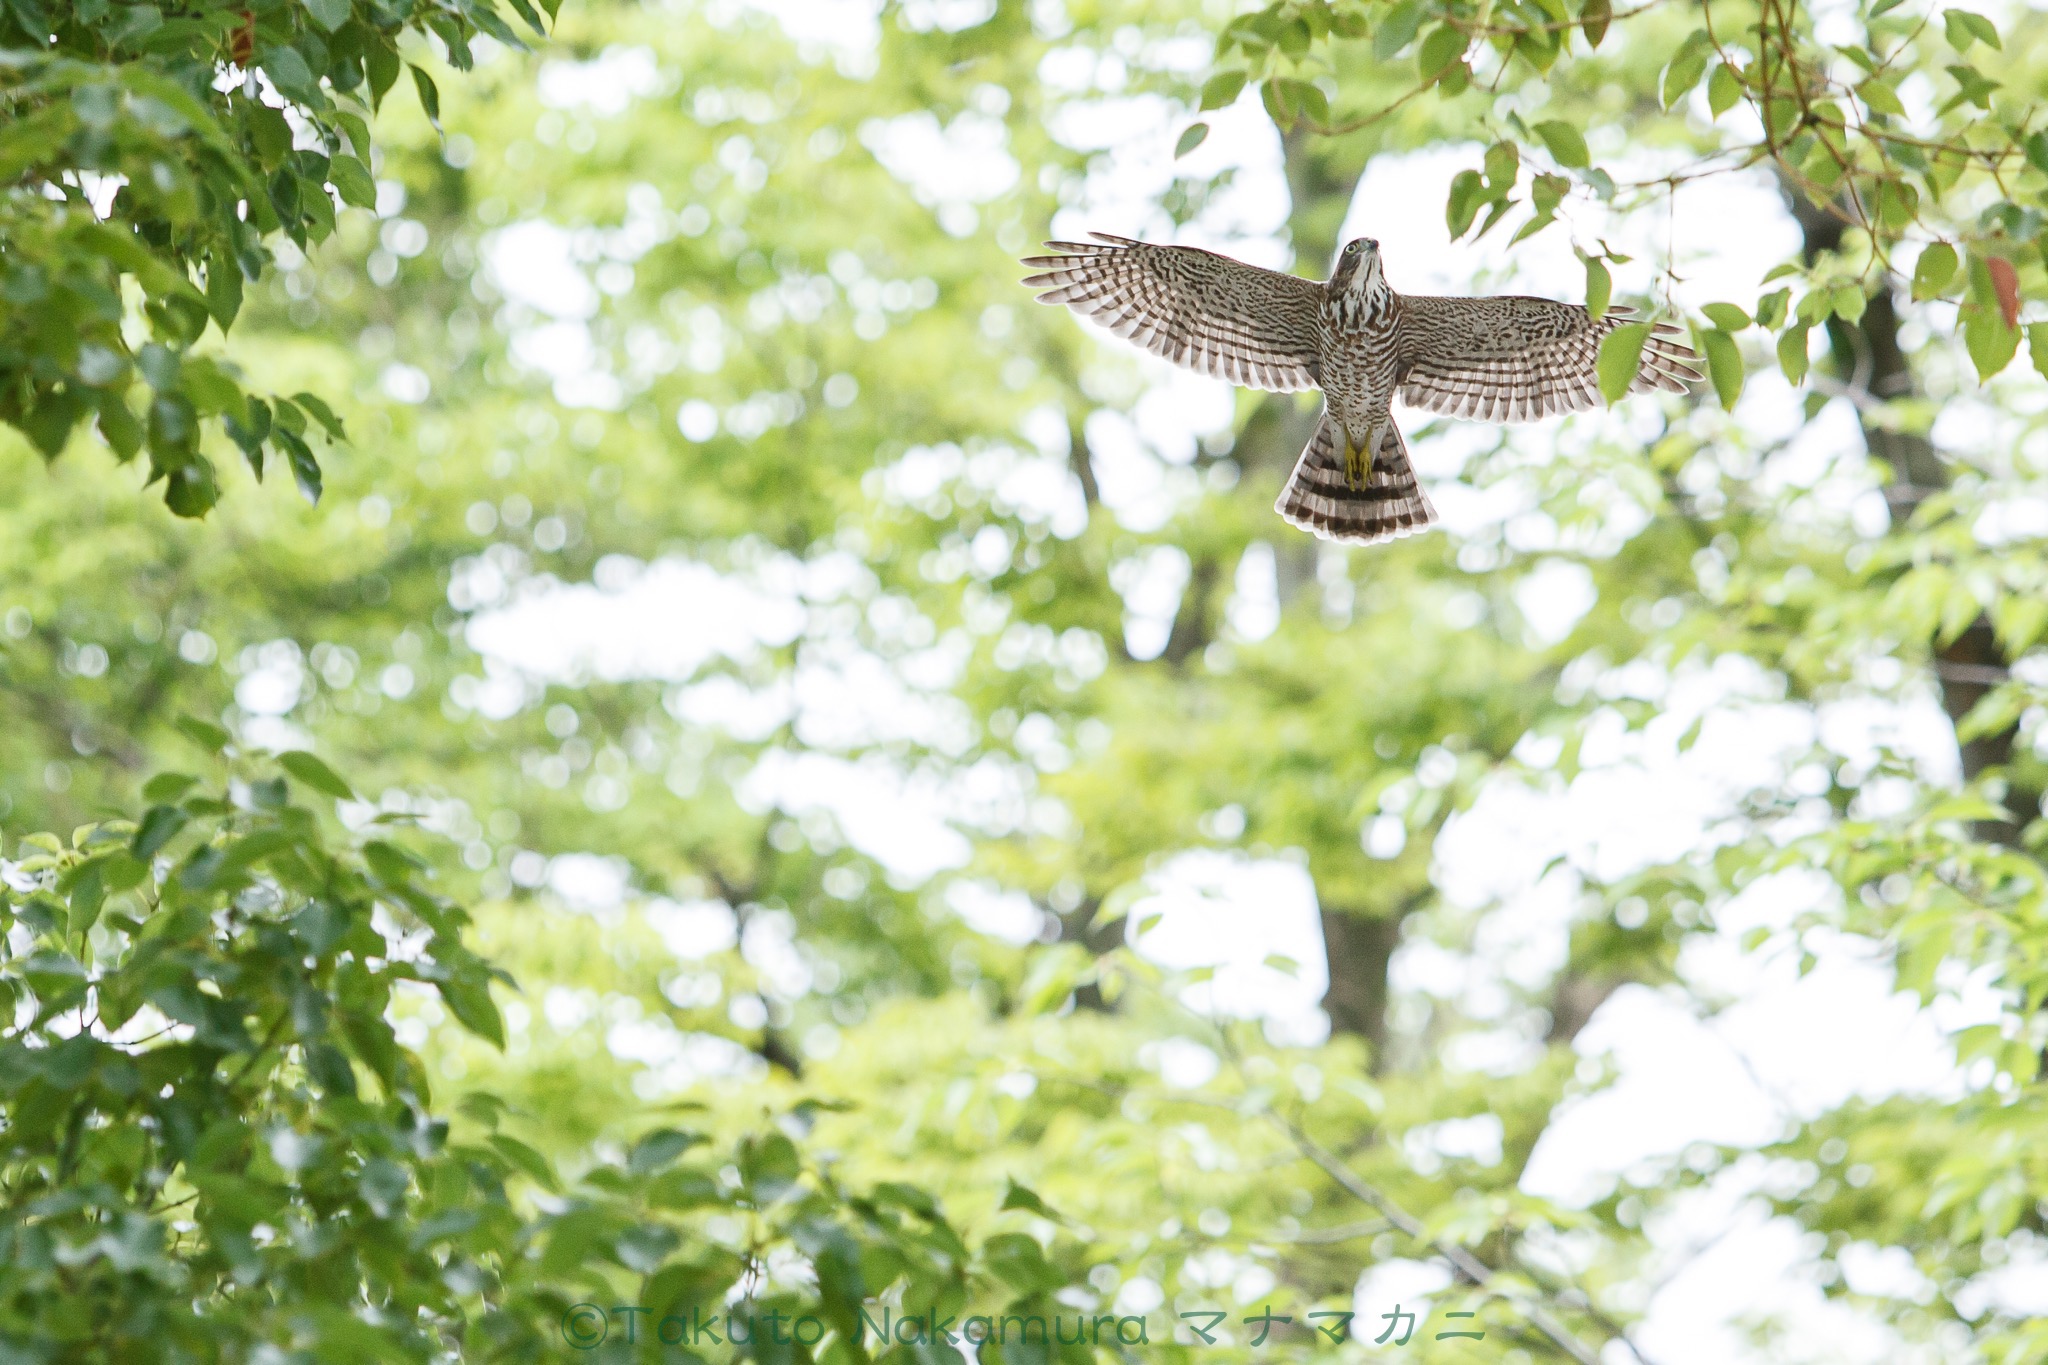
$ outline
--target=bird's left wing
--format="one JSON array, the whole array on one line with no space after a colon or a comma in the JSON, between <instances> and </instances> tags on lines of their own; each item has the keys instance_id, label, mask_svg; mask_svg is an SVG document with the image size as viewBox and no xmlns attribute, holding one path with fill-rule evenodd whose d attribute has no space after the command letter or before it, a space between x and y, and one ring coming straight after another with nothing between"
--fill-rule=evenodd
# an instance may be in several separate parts
<instances>
[{"instance_id":1,"label":"bird's left wing","mask_svg":"<svg viewBox=\"0 0 2048 1365\"><path fill-rule=\"evenodd\" d=\"M1494 421L1522 421L1594 407L1602 402L1596 369L1600 344L1607 335L1634 318L1633 310L1612 307L1597 321L1583 306L1524 296L1465 298L1403 296L1400 396L1406 403L1445 415ZM1694 351L1678 340L1679 328L1662 323L1654 325L1630 392L1681 391L1701 379Z\"/></svg>"},{"instance_id":2,"label":"bird's left wing","mask_svg":"<svg viewBox=\"0 0 2048 1365\"><path fill-rule=\"evenodd\" d=\"M1040 271L1022 281L1046 304L1059 304L1162 357L1209 376L1257 389L1288 391L1316 388L1323 287L1315 282L1253 266L1200 249L1154 245L1093 232L1098 244L1047 242L1059 255L1025 257L1023 263Z\"/></svg>"}]
</instances>

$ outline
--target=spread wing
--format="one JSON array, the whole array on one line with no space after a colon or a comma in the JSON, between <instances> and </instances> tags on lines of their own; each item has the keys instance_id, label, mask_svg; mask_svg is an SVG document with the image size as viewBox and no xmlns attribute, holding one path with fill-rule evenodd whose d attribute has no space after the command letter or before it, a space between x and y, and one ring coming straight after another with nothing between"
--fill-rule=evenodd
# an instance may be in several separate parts
<instances>
[{"instance_id":1,"label":"spread wing","mask_svg":"<svg viewBox=\"0 0 2048 1365\"><path fill-rule=\"evenodd\" d=\"M1408 404L1450 416L1495 421L1521 421L1595 407L1602 403L1597 374L1598 351L1604 337L1634 317L1632 309L1612 308L1596 321L1583 306L1530 297L1503 296L1484 298L1403 297L1404 351L1400 395ZM1644 350L1641 368L1629 392L1681 391L1701 379L1697 355L1678 339L1678 327L1657 323Z\"/></svg>"},{"instance_id":2,"label":"spread wing","mask_svg":"<svg viewBox=\"0 0 2048 1365\"><path fill-rule=\"evenodd\" d=\"M1023 263L1040 270L1023 281L1044 303L1061 305L1158 355L1211 377L1258 389L1289 391L1316 388L1323 289L1320 284L1194 248L1154 245L1092 232L1099 245L1051 241L1045 245L1063 254L1027 257Z\"/></svg>"}]
</instances>

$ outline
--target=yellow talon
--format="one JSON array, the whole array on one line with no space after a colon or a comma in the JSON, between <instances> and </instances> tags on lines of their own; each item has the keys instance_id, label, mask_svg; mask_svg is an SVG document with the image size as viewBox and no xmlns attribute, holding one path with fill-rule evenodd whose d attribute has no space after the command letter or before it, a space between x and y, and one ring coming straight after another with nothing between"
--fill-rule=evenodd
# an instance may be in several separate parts
<instances>
[{"instance_id":1,"label":"yellow talon","mask_svg":"<svg viewBox=\"0 0 2048 1365\"><path fill-rule=\"evenodd\" d=\"M1353 490L1362 490L1367 486L1370 470L1370 454L1364 447L1353 446L1347 435L1345 442L1347 482Z\"/></svg>"}]
</instances>

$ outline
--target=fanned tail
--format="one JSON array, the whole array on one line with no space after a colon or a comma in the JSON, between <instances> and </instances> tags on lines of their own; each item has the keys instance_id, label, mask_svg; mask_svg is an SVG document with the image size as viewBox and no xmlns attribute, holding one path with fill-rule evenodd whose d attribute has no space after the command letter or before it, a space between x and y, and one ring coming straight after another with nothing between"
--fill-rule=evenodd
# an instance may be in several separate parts
<instances>
[{"instance_id":1,"label":"fanned tail","mask_svg":"<svg viewBox=\"0 0 2048 1365\"><path fill-rule=\"evenodd\" d=\"M1346 476L1346 438L1326 408L1275 507L1287 522L1333 541L1370 544L1418 532L1434 523L1437 515L1415 474L1402 435L1391 424L1364 488L1354 488Z\"/></svg>"}]
</instances>

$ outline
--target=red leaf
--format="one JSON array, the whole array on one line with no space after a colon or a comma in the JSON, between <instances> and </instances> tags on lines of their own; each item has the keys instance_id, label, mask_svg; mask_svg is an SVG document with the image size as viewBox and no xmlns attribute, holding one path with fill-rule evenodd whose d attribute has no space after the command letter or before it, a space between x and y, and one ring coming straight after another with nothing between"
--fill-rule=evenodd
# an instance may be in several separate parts
<instances>
[{"instance_id":1,"label":"red leaf","mask_svg":"<svg viewBox=\"0 0 2048 1365\"><path fill-rule=\"evenodd\" d=\"M1993 284L1997 300L2006 326L2012 328L2017 326L2020 308L2016 271L2011 262L2003 258L1993 256L1986 259L1986 265Z\"/></svg>"}]
</instances>

